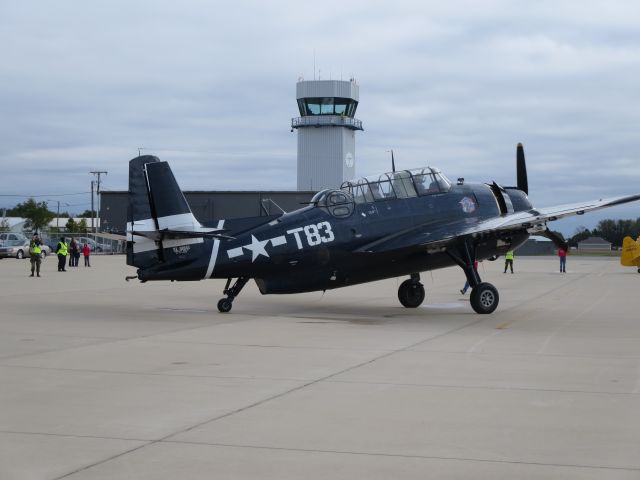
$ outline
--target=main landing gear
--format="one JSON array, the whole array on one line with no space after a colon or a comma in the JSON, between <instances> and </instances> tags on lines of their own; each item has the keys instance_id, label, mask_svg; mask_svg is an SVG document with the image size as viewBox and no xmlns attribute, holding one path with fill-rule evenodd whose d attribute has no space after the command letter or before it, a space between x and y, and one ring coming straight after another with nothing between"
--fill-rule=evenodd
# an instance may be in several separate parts
<instances>
[{"instance_id":1,"label":"main landing gear","mask_svg":"<svg viewBox=\"0 0 640 480\"><path fill-rule=\"evenodd\" d=\"M420 283L420 277L418 273L411 274L411 278L402 282L398 289L398 299L403 306L407 308L416 308L422 304L425 298L425 290L423 284Z\"/></svg>"},{"instance_id":2,"label":"main landing gear","mask_svg":"<svg viewBox=\"0 0 640 480\"><path fill-rule=\"evenodd\" d=\"M228 296L219 300L217 306L218 310L222 313L226 313L230 311L232 307L233 301L238 295L249 279L250 278L244 277L238 277L233 286L229 287L233 278L228 278L226 285L222 293Z\"/></svg>"},{"instance_id":3,"label":"main landing gear","mask_svg":"<svg viewBox=\"0 0 640 480\"><path fill-rule=\"evenodd\" d=\"M475 255L475 247L466 241L461 244L457 250L451 249L447 252L452 259L462 268L472 289L470 297L470 304L474 311L479 314L490 314L497 308L499 301L499 294L497 289L490 283L486 282L482 282L477 271L474 267Z\"/></svg>"},{"instance_id":4,"label":"main landing gear","mask_svg":"<svg viewBox=\"0 0 640 480\"><path fill-rule=\"evenodd\" d=\"M499 295L497 289L490 283L486 282L482 282L473 287L470 297L470 304L475 312L481 314L490 314L497 308L499 301Z\"/></svg>"}]
</instances>

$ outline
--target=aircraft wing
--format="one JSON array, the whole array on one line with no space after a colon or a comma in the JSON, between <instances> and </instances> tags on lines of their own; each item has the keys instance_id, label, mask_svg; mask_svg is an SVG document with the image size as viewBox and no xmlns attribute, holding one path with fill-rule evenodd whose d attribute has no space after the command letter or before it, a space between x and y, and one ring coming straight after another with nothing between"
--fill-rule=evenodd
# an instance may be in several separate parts
<instances>
[{"instance_id":1,"label":"aircraft wing","mask_svg":"<svg viewBox=\"0 0 640 480\"><path fill-rule=\"evenodd\" d=\"M422 225L386 236L357 249L357 253L379 253L412 248L419 249L445 246L465 236L488 235L500 236L506 233L527 231L531 233L545 230L547 222L574 215L581 215L587 212L615 206L634 201L640 200L640 194L599 200L524 211L493 218L471 224L468 223L469 219L464 219L444 224L436 222Z\"/></svg>"}]
</instances>

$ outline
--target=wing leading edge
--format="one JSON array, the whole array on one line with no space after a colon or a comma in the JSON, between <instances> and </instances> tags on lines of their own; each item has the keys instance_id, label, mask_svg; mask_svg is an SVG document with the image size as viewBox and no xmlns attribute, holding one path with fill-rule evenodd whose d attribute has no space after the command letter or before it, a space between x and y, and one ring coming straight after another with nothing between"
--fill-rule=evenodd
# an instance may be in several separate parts
<instances>
[{"instance_id":1,"label":"wing leading edge","mask_svg":"<svg viewBox=\"0 0 640 480\"><path fill-rule=\"evenodd\" d=\"M446 224L424 224L401 232L397 232L365 245L354 251L358 253L380 253L406 249L420 249L445 246L467 236L475 236L479 235L500 237L510 233L521 232L536 233L546 230L546 223L570 216L583 214L587 212L616 206L635 201L640 200L640 194L627 196L610 198L587 202L563 205L519 212L481 221L470 226L466 220L460 220Z\"/></svg>"}]
</instances>

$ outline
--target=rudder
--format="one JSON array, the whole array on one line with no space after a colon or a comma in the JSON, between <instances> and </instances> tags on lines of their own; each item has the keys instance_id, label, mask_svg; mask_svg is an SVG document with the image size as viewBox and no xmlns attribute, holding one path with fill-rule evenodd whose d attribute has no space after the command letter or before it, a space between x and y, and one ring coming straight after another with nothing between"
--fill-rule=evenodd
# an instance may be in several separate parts
<instances>
[{"instance_id":1,"label":"rudder","mask_svg":"<svg viewBox=\"0 0 640 480\"><path fill-rule=\"evenodd\" d=\"M204 242L202 238L163 239L161 232L168 230L177 230L195 232L200 231L204 228L195 218L167 162L160 161L156 156L146 155L132 159L129 163L129 199L127 225L127 264L140 268L152 267L165 261L165 249L185 246Z\"/></svg>"},{"instance_id":2,"label":"rudder","mask_svg":"<svg viewBox=\"0 0 640 480\"><path fill-rule=\"evenodd\" d=\"M623 239L622 252L620 257L620 261L621 265L626 266L640 266L640 243L628 236Z\"/></svg>"}]
</instances>

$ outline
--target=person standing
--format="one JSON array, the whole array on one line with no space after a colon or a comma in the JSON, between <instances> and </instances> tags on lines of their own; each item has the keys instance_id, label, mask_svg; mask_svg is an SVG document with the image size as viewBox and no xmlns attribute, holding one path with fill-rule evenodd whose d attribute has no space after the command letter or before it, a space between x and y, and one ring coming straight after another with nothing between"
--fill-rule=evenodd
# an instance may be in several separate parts
<instances>
[{"instance_id":1,"label":"person standing","mask_svg":"<svg viewBox=\"0 0 640 480\"><path fill-rule=\"evenodd\" d=\"M31 272L30 277L34 277L34 271L37 275L37 277L40 277L41 255L42 251L41 246L41 242L39 238L37 232L32 237L29 247L29 251L31 267Z\"/></svg>"},{"instance_id":2,"label":"person standing","mask_svg":"<svg viewBox=\"0 0 640 480\"><path fill-rule=\"evenodd\" d=\"M566 273L566 261L567 251L565 248L561 248L558 250L558 254L560 261L560 273Z\"/></svg>"},{"instance_id":3,"label":"person standing","mask_svg":"<svg viewBox=\"0 0 640 480\"><path fill-rule=\"evenodd\" d=\"M65 237L60 237L60 241L58 243L56 247L56 253L58 257L58 272L62 272L66 271L65 267L66 263L66 258L68 254L68 246L65 241Z\"/></svg>"},{"instance_id":4,"label":"person standing","mask_svg":"<svg viewBox=\"0 0 640 480\"><path fill-rule=\"evenodd\" d=\"M77 267L77 259L76 255L77 253L79 257L78 246L78 245L75 239L76 238L71 238L71 240L69 246L69 266L72 267Z\"/></svg>"},{"instance_id":5,"label":"person standing","mask_svg":"<svg viewBox=\"0 0 640 480\"><path fill-rule=\"evenodd\" d=\"M510 270L512 274L514 273L513 268L514 251L513 250L509 250L505 255L505 263L504 270L503 274L507 272L507 268L510 267Z\"/></svg>"},{"instance_id":6,"label":"person standing","mask_svg":"<svg viewBox=\"0 0 640 480\"><path fill-rule=\"evenodd\" d=\"M79 260L82 252L82 248L79 242L77 242L76 245L75 255L75 259L74 262L76 267L80 266L79 265Z\"/></svg>"},{"instance_id":7,"label":"person standing","mask_svg":"<svg viewBox=\"0 0 640 480\"><path fill-rule=\"evenodd\" d=\"M82 250L83 255L84 259L84 266L86 267L90 267L90 256L91 250L88 244L84 243Z\"/></svg>"}]
</instances>

